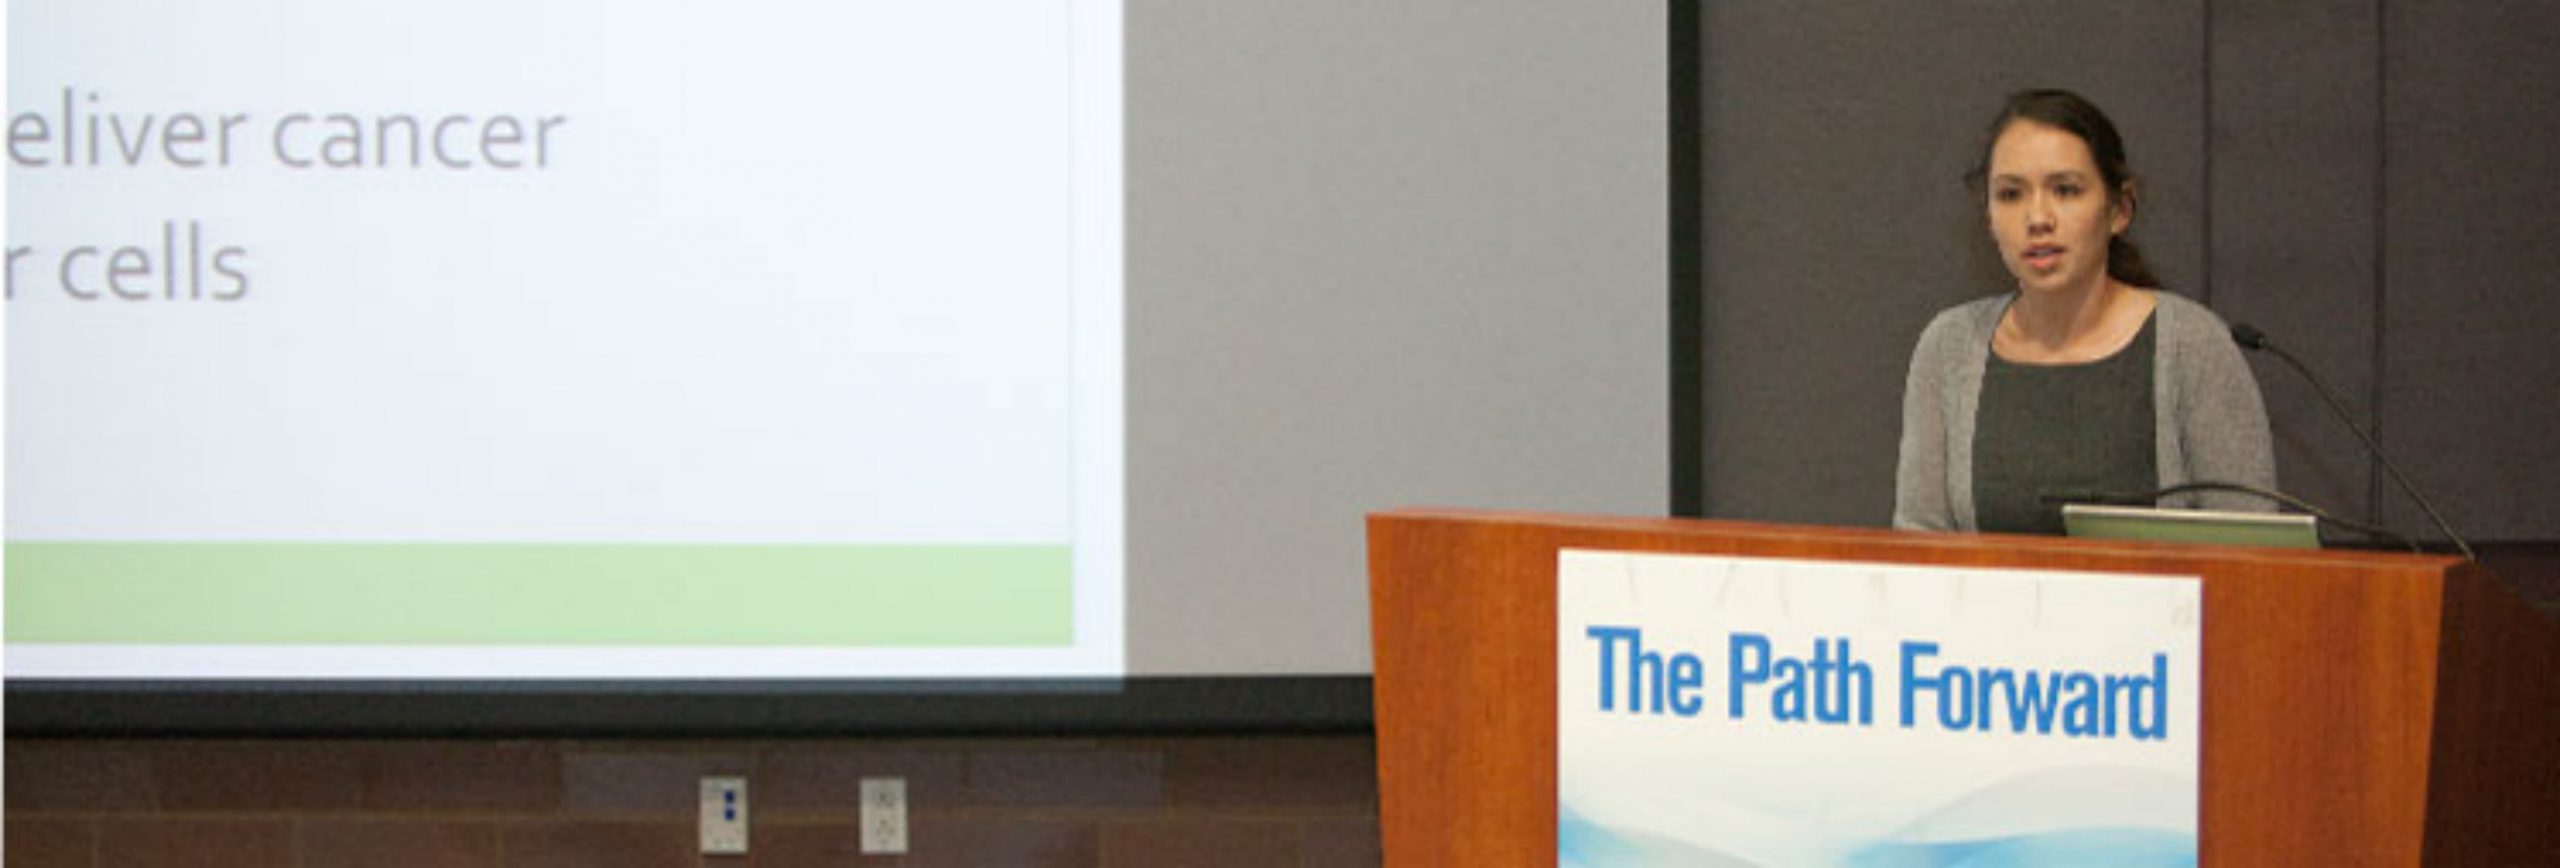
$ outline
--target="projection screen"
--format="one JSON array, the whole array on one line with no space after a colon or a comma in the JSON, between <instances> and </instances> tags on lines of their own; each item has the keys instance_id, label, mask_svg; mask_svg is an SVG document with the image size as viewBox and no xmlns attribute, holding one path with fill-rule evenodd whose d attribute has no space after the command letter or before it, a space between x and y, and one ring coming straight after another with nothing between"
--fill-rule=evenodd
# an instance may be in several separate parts
<instances>
[{"instance_id":1,"label":"projection screen","mask_svg":"<svg viewBox=\"0 0 2560 868\"><path fill-rule=\"evenodd\" d=\"M1114 2L890 3L293 2L179 4L82 0L11 5L7 672L14 678L834 678L1118 675L1122 671L1120 19Z\"/></svg>"},{"instance_id":2,"label":"projection screen","mask_svg":"<svg viewBox=\"0 0 2560 868\"><path fill-rule=\"evenodd\" d=\"M1669 483L1663 8L1653 4L1575 8L1531 0L1249 4L1068 2L514 2L19 0L8 5L7 667L11 733L522 732L872 731L931 697L963 696L960 718L923 716L908 731L1366 724L1368 657L1363 514L1413 504L1659 515ZM1127 712L1170 683L1181 710Z\"/></svg>"}]
</instances>

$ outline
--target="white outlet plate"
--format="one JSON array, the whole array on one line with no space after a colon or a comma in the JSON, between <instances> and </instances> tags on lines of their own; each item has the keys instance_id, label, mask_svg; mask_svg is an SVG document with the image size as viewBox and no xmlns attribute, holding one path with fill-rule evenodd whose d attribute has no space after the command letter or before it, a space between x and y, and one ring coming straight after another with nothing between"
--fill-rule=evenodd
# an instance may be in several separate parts
<instances>
[{"instance_id":1,"label":"white outlet plate","mask_svg":"<svg viewBox=\"0 0 2560 868\"><path fill-rule=\"evenodd\" d=\"M742 777L703 777L700 782L700 853L707 855L735 855L747 853L749 819L747 797L747 780Z\"/></svg>"},{"instance_id":2,"label":"white outlet plate","mask_svg":"<svg viewBox=\"0 0 2560 868\"><path fill-rule=\"evenodd\" d=\"M863 778L860 782L861 801L860 812L860 854L907 854L907 802L904 778Z\"/></svg>"}]
</instances>

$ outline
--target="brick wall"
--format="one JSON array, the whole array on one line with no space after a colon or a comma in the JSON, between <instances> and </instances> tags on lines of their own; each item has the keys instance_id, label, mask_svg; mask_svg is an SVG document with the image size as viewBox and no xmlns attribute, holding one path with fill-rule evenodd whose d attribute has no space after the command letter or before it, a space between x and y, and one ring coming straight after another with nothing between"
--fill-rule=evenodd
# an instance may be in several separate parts
<instances>
[{"instance_id":1,"label":"brick wall","mask_svg":"<svg viewBox=\"0 0 2560 868\"><path fill-rule=\"evenodd\" d=\"M1359 866L1379 864L1373 741L1366 735L1059 739L568 741L198 740L10 740L6 746L6 863L14 868L141 866L257 866L403 868L410 866L1138 866L1142 865ZM739 858L695 855L697 778L713 774L747 776L752 820L750 853ZM903 776L908 784L911 853L903 857L862 857L854 834L860 777Z\"/></svg>"}]
</instances>

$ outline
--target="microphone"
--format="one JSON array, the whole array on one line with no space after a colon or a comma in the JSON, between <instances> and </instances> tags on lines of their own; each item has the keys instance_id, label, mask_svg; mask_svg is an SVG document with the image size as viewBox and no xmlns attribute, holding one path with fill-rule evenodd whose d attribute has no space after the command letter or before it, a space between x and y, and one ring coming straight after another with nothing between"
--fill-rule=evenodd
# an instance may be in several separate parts
<instances>
[{"instance_id":1,"label":"microphone","mask_svg":"<svg viewBox=\"0 0 2560 868\"><path fill-rule=\"evenodd\" d=\"M2433 523L2461 552L2466 559L2477 560L2473 550L2463 538L2455 532L2435 507L2397 467L2365 428L2356 421L2335 395L2304 363L2271 340L2262 330L2245 323L2233 323L2230 330L2233 341L2245 349L2271 353L2283 361L2314 387L2336 417L2350 430L2358 436L2366 449L2385 469L2401 490L2417 503Z\"/></svg>"},{"instance_id":2,"label":"microphone","mask_svg":"<svg viewBox=\"0 0 2560 868\"><path fill-rule=\"evenodd\" d=\"M2273 349L2273 344L2263 331L2246 322L2231 324L2231 333L2235 343L2249 350L2264 350Z\"/></svg>"}]
</instances>

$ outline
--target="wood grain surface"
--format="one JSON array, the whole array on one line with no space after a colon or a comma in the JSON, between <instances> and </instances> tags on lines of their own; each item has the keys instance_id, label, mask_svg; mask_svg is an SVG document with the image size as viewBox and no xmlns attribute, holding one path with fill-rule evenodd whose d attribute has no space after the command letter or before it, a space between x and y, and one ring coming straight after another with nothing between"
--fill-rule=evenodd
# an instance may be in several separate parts
<instances>
[{"instance_id":1,"label":"wood grain surface","mask_svg":"<svg viewBox=\"0 0 2560 868\"><path fill-rule=\"evenodd\" d=\"M2444 556L2279 550L1663 519L1419 509L1373 514L1368 524L1382 834L1388 866L1552 865L1556 856L1556 552L1569 548L2200 576L2204 595L2200 855L2205 865L2560 864L2560 694L2549 668L2560 665L2560 632L2471 563Z\"/></svg>"}]
</instances>

